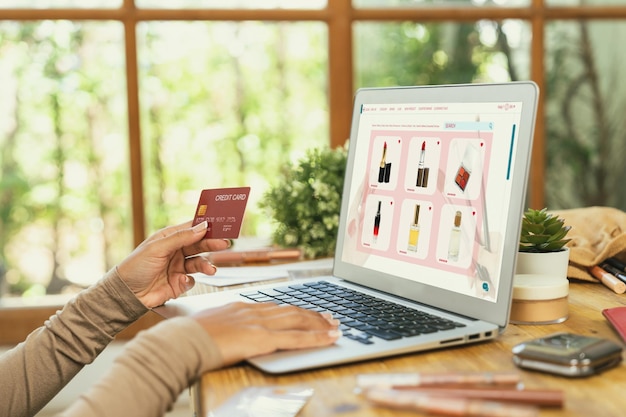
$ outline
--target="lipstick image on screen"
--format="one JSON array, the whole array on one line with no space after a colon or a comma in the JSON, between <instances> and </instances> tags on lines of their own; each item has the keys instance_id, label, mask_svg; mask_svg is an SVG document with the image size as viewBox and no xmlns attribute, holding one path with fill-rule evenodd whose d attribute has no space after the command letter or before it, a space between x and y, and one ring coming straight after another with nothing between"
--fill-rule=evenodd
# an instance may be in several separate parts
<instances>
[{"instance_id":1,"label":"lipstick image on screen","mask_svg":"<svg viewBox=\"0 0 626 417\"><path fill-rule=\"evenodd\" d=\"M378 182L381 183L385 181L386 161L387 143L385 140L383 147L382 157L381 160L379 168Z\"/></svg>"},{"instance_id":2,"label":"lipstick image on screen","mask_svg":"<svg viewBox=\"0 0 626 417\"><path fill-rule=\"evenodd\" d=\"M378 205L377 212L374 219L374 228L373 232L374 242L376 242L379 234L380 223L381 217L381 201L378 201Z\"/></svg>"},{"instance_id":3,"label":"lipstick image on screen","mask_svg":"<svg viewBox=\"0 0 626 417\"><path fill-rule=\"evenodd\" d=\"M427 187L428 183L429 169L424 166L425 155L426 145L425 141L423 141L421 146L420 157L418 165L418 170L417 177L416 186L421 187Z\"/></svg>"},{"instance_id":4,"label":"lipstick image on screen","mask_svg":"<svg viewBox=\"0 0 626 417\"><path fill-rule=\"evenodd\" d=\"M389 183L390 179L391 163L386 161L387 147L387 143L385 140L383 147L382 158L379 166L378 183Z\"/></svg>"}]
</instances>

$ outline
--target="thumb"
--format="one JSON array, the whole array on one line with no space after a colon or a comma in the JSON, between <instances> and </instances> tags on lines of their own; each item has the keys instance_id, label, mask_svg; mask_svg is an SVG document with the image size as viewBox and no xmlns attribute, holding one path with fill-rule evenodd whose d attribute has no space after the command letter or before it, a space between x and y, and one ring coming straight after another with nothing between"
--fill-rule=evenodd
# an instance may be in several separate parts
<instances>
[{"instance_id":1,"label":"thumb","mask_svg":"<svg viewBox=\"0 0 626 417\"><path fill-rule=\"evenodd\" d=\"M180 230L166 237L161 240L162 247L164 250L172 252L193 244L203 239L208 228L208 221L204 221L192 227Z\"/></svg>"},{"instance_id":2,"label":"thumb","mask_svg":"<svg viewBox=\"0 0 626 417\"><path fill-rule=\"evenodd\" d=\"M185 279L183 284L185 289L185 292L191 290L195 285L195 280L192 276L188 275L186 275Z\"/></svg>"}]
</instances>

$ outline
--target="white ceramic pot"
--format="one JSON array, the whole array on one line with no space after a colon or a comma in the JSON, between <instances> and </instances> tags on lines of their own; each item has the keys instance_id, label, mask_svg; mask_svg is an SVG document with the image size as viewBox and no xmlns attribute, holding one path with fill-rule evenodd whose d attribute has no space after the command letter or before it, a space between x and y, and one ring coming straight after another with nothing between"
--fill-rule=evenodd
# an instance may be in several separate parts
<instances>
[{"instance_id":1,"label":"white ceramic pot","mask_svg":"<svg viewBox=\"0 0 626 417\"><path fill-rule=\"evenodd\" d=\"M568 301L569 283L567 277L569 258L569 247L562 251L546 253L536 253L518 252L517 263L512 298L510 321L517 324L550 324L563 322L568 317Z\"/></svg>"},{"instance_id":2,"label":"white ceramic pot","mask_svg":"<svg viewBox=\"0 0 626 417\"><path fill-rule=\"evenodd\" d=\"M565 246L564 250L556 252L540 253L518 252L516 274L537 274L567 279L567 273L569 261L569 248Z\"/></svg>"},{"instance_id":3,"label":"white ceramic pot","mask_svg":"<svg viewBox=\"0 0 626 417\"><path fill-rule=\"evenodd\" d=\"M510 317L510 322L517 324L549 324L560 323L566 320L568 316L568 305L569 283L567 279L559 278L552 276L529 274L515 274Z\"/></svg>"}]
</instances>

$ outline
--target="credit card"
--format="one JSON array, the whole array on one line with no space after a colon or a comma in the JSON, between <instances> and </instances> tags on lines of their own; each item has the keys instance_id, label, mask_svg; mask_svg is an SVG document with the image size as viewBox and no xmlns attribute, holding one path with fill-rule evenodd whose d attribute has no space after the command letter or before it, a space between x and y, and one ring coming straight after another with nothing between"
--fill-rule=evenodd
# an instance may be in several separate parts
<instances>
[{"instance_id":1,"label":"credit card","mask_svg":"<svg viewBox=\"0 0 626 417\"><path fill-rule=\"evenodd\" d=\"M208 223L208 228L204 238L226 238L233 239L238 237L240 232L242 222L250 191L250 187L238 187L234 188L207 189L202 190L193 221L194 226L206 220Z\"/></svg>"}]
</instances>

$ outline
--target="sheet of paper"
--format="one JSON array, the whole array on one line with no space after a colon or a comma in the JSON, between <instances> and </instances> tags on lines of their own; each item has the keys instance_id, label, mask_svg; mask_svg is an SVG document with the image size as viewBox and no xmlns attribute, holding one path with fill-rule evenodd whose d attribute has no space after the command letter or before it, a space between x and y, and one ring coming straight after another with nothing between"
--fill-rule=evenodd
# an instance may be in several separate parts
<instances>
[{"instance_id":1,"label":"sheet of paper","mask_svg":"<svg viewBox=\"0 0 626 417\"><path fill-rule=\"evenodd\" d=\"M294 278L304 278L308 277L328 275L332 274L333 260L331 257L317 260L262 266L224 267L219 267L216 274L212 276L200 273L192 274L197 283L201 283L216 286L227 286L260 281L291 277Z\"/></svg>"}]
</instances>

